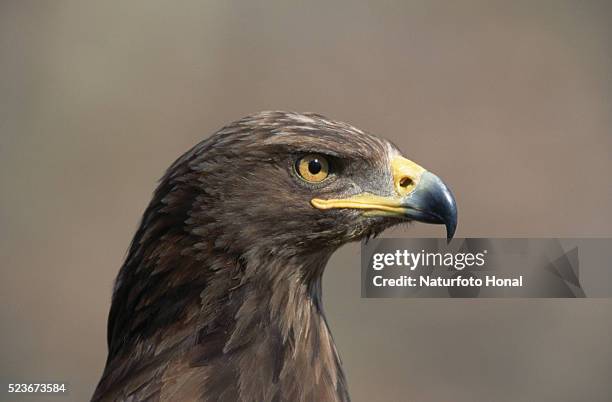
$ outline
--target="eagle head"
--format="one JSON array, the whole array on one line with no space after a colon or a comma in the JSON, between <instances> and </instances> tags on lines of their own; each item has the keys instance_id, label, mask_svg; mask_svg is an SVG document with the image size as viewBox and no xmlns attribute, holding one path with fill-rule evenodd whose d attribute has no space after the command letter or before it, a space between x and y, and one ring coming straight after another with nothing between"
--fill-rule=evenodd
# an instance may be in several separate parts
<instances>
[{"instance_id":1,"label":"eagle head","mask_svg":"<svg viewBox=\"0 0 612 402\"><path fill-rule=\"evenodd\" d=\"M147 208L116 281L108 323L109 358L93 400L148 400L155 394L162 400L238 401L264 400L285 401L348 401L348 395L340 362L322 311L320 281L327 259L341 244L373 235L400 222L417 221L446 225L448 239L453 236L456 225L456 206L451 191L438 177L403 156L393 144L343 123L314 114L263 112L243 118L223 128L184 154L167 170Z\"/></svg>"},{"instance_id":2,"label":"eagle head","mask_svg":"<svg viewBox=\"0 0 612 402\"><path fill-rule=\"evenodd\" d=\"M376 234L391 226L402 222L417 221L445 225L448 239L452 238L456 228L457 212L454 198L450 190L437 176L404 157L393 143L364 132L345 123L331 120L320 115L282 112L263 112L244 118L222 129L177 162L192 174L200 201L193 204L188 223L194 231L218 232L217 246L243 253L252 248L262 248L274 255L302 254L314 251L335 249L342 244ZM169 174L181 168L174 166Z\"/></svg>"}]
</instances>

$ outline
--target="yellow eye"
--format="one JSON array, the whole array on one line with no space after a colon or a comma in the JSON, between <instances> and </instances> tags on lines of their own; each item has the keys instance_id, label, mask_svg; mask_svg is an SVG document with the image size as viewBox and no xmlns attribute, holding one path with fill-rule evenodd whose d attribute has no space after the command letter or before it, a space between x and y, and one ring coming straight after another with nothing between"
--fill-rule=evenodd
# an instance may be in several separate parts
<instances>
[{"instance_id":1,"label":"yellow eye","mask_svg":"<svg viewBox=\"0 0 612 402\"><path fill-rule=\"evenodd\" d=\"M315 183L321 182L327 178L329 174L329 164L326 158L320 155L311 154L303 157L296 162L296 169L301 178L308 182Z\"/></svg>"}]
</instances>

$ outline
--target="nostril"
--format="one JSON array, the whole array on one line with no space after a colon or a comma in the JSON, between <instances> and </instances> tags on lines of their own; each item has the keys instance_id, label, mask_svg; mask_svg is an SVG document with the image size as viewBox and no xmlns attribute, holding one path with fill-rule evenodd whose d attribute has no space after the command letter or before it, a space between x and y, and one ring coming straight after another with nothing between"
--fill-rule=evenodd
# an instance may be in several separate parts
<instances>
[{"instance_id":1,"label":"nostril","mask_svg":"<svg viewBox=\"0 0 612 402\"><path fill-rule=\"evenodd\" d=\"M407 187L408 187L414 183L412 179L408 177L403 177L399 182L400 187L406 188Z\"/></svg>"}]
</instances>

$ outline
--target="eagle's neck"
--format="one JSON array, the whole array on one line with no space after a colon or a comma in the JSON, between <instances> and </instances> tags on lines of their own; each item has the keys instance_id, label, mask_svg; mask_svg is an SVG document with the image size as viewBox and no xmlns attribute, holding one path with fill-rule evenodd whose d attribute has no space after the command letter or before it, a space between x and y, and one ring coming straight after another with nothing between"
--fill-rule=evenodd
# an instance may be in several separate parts
<instances>
[{"instance_id":1,"label":"eagle's neck","mask_svg":"<svg viewBox=\"0 0 612 402\"><path fill-rule=\"evenodd\" d=\"M321 299L321 274L330 254L303 255L291 258L273 257L258 257L252 254L247 259L247 264L240 282L230 293L229 300L240 300L235 305L231 302L225 305L233 315L234 321L228 337L223 347L223 354L219 359L233 362L238 397L251 400L324 401L348 401L344 377L338 356L322 310ZM210 321L210 316L202 318Z\"/></svg>"},{"instance_id":2,"label":"eagle's neck","mask_svg":"<svg viewBox=\"0 0 612 402\"><path fill-rule=\"evenodd\" d=\"M101 386L120 389L129 384L131 377L138 376L141 369L180 367L182 372L171 374L189 380L165 386L203 390L198 395L185 394L185 399L218 400L220 394L229 400L294 401L348 401L348 397L339 358L324 316L321 303L321 275L331 252L287 257L254 250L238 256L219 250L208 249L206 255L185 253L176 254L167 270L149 266L141 261L136 265L141 271L137 276L124 271L113 301L113 307L118 309L109 358ZM173 395L181 395L183 389L173 390ZM148 283L140 283L145 277ZM116 294L125 295L122 300Z\"/></svg>"}]
</instances>

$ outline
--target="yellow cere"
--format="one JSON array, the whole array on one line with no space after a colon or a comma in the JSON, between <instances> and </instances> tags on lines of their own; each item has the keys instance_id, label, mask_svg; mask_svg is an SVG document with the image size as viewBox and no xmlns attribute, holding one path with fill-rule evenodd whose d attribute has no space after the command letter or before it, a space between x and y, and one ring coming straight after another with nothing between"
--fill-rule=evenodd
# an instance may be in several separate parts
<instances>
[{"instance_id":1,"label":"yellow cere","mask_svg":"<svg viewBox=\"0 0 612 402\"><path fill-rule=\"evenodd\" d=\"M408 159L398 156L391 161L391 168L393 176L396 193L400 196L405 196L414 190L425 170L424 168Z\"/></svg>"}]
</instances>

